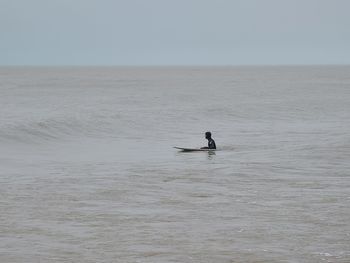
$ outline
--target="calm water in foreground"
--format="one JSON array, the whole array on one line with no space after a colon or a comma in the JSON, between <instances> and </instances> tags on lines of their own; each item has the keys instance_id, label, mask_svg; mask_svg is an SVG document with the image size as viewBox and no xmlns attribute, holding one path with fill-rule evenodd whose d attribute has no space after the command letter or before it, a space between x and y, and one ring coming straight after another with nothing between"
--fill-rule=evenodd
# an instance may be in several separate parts
<instances>
[{"instance_id":1,"label":"calm water in foreground","mask_svg":"<svg viewBox=\"0 0 350 263\"><path fill-rule=\"evenodd\" d=\"M350 66L317 67L135 68L0 68L0 262L82 262L86 263L105 262L216 262L267 262L350 262ZM203 153L179 153L172 146L196 147L205 145L204 133L207 129L211 131L220 150L213 154Z\"/></svg>"}]
</instances>

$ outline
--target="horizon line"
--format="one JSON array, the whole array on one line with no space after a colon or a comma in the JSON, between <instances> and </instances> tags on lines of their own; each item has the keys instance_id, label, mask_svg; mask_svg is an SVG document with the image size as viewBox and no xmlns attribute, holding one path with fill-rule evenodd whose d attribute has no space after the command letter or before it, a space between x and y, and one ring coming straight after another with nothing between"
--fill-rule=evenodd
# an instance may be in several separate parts
<instances>
[{"instance_id":1,"label":"horizon line","mask_svg":"<svg viewBox=\"0 0 350 263\"><path fill-rule=\"evenodd\" d=\"M308 67L309 66L350 66L350 63L335 63L305 64L291 63L289 64L0 64L0 67L122 67L126 68L128 67L132 68L141 67L150 67L148 68L157 67L277 67L300 66L300 67L304 66Z\"/></svg>"}]
</instances>

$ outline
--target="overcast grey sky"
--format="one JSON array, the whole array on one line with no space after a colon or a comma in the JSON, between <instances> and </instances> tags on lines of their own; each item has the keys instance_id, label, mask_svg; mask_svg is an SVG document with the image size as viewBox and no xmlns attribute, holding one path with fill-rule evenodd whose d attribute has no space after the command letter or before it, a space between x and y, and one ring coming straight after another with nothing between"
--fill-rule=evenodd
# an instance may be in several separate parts
<instances>
[{"instance_id":1,"label":"overcast grey sky","mask_svg":"<svg viewBox=\"0 0 350 263\"><path fill-rule=\"evenodd\" d=\"M222 65L271 64L350 64L350 0L123 0L0 0L0 65Z\"/></svg>"}]
</instances>

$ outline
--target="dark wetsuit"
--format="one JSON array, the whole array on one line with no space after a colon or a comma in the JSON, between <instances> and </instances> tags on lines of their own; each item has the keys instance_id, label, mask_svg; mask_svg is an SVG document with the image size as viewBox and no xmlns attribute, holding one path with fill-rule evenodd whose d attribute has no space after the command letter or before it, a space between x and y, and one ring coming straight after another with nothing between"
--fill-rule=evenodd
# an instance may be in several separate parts
<instances>
[{"instance_id":1,"label":"dark wetsuit","mask_svg":"<svg viewBox=\"0 0 350 263\"><path fill-rule=\"evenodd\" d=\"M211 137L208 141L208 148L211 149L216 149L216 145L215 142Z\"/></svg>"}]
</instances>

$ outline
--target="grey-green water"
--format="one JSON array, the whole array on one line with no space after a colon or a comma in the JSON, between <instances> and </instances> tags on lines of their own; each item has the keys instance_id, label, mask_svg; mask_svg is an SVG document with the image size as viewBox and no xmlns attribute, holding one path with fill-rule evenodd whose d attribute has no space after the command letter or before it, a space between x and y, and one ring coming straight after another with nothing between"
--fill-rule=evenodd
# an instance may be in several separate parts
<instances>
[{"instance_id":1,"label":"grey-green water","mask_svg":"<svg viewBox=\"0 0 350 263\"><path fill-rule=\"evenodd\" d=\"M110 68L0 68L0 262L268 262L350 262L350 67L342 66L316 67ZM220 150L214 154L202 153L178 153L172 146L196 147L205 145L204 133L211 130Z\"/></svg>"}]
</instances>

